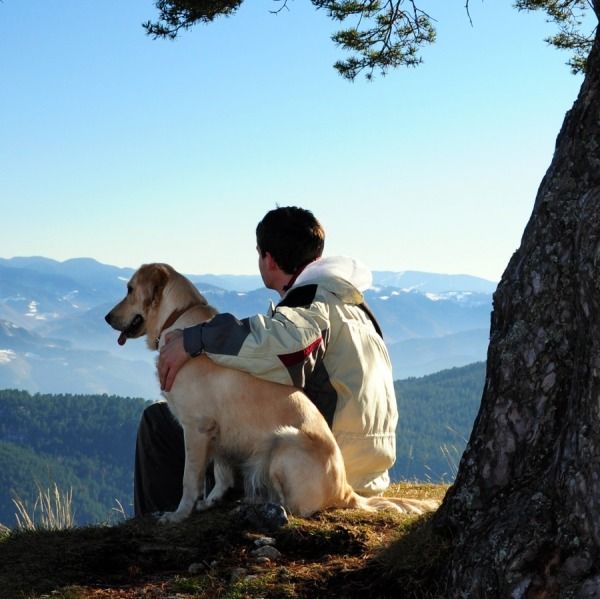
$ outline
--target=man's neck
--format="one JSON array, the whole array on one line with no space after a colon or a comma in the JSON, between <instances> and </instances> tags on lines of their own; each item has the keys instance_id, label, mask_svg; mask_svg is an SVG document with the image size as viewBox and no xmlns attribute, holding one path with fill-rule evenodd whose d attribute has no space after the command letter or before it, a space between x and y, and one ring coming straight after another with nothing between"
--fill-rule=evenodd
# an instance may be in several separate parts
<instances>
[{"instance_id":1,"label":"man's neck","mask_svg":"<svg viewBox=\"0 0 600 599\"><path fill-rule=\"evenodd\" d=\"M291 286L292 287L298 277L304 270L308 266L314 262L310 262L310 263L301 268L299 271L292 275L285 272L279 268L277 270L274 274L269 288L278 292L282 298Z\"/></svg>"},{"instance_id":2,"label":"man's neck","mask_svg":"<svg viewBox=\"0 0 600 599\"><path fill-rule=\"evenodd\" d=\"M283 297L289 288L291 282L294 277L283 272L283 276L276 283L272 288L279 293L280 297Z\"/></svg>"},{"instance_id":3,"label":"man's neck","mask_svg":"<svg viewBox=\"0 0 600 599\"><path fill-rule=\"evenodd\" d=\"M295 284L297 279L303 272L312 262L307 264L301 268L293 275L286 275L287 280L282 287L282 289L280 292L281 297Z\"/></svg>"}]
</instances>

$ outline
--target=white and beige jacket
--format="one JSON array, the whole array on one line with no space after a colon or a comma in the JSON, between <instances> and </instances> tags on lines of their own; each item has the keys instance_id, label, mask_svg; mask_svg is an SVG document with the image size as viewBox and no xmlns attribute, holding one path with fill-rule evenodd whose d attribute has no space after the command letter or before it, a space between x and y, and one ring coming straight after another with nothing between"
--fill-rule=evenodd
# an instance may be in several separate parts
<instances>
[{"instance_id":1,"label":"white and beige jacket","mask_svg":"<svg viewBox=\"0 0 600 599\"><path fill-rule=\"evenodd\" d=\"M245 371L261 378L302 388L319 409L332 429L343 455L350 484L360 493L369 494L381 492L389 485L388 470L395 462L395 433L398 416L390 360L376 321L366 306L360 289L365 290L371 283L371 273L353 259L342 257L320 259L307 266L269 316L259 315L240 320L229 314L220 314L206 324L184 329L185 349L192 355L204 352L217 363Z\"/></svg>"}]
</instances>

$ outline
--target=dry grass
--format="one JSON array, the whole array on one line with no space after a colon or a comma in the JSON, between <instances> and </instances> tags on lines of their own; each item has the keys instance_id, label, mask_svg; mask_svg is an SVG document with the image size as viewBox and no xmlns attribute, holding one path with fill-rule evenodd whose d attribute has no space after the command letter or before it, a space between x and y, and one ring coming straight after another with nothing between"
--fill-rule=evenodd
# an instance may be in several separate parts
<instances>
[{"instance_id":1,"label":"dry grass","mask_svg":"<svg viewBox=\"0 0 600 599\"><path fill-rule=\"evenodd\" d=\"M282 556L276 559L260 561L252 555L257 537L266 534L240 521L234 511L235 504L226 504L209 512L195 515L183 524L160 526L151 518L126 521L116 526L92 527L58 531L13 531L0 539L0 599L86 599L189 598L194 597L232 599L253 598L291 599L323 597L377 599L387 597L436 597L439 590L435 577L443 560L445 544L431 529L430 518L401 516L394 512L370 514L355 510L334 510L310 519L292 518L287 526L270 534ZM389 494L442 499L446 486L403 484L394 487Z\"/></svg>"},{"instance_id":2,"label":"dry grass","mask_svg":"<svg viewBox=\"0 0 600 599\"><path fill-rule=\"evenodd\" d=\"M33 531L38 530L60 530L73 528L75 524L72 502L72 489L65 491L60 490L55 483L51 489L42 489L38 483L37 487L38 491L32 508L21 497L16 497L12 500L17 510L16 516L17 528L21 530Z\"/></svg>"}]
</instances>

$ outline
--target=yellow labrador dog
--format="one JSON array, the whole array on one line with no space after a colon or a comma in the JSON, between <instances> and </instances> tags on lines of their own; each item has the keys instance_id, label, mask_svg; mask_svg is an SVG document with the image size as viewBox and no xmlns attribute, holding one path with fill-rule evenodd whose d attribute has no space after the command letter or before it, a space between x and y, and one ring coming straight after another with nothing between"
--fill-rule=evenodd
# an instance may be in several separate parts
<instances>
[{"instance_id":1,"label":"yellow labrador dog","mask_svg":"<svg viewBox=\"0 0 600 599\"><path fill-rule=\"evenodd\" d=\"M239 467L244 475L246 499L252 501L260 499L278 502L294 515L307 516L327 508L358 508L370 511L389 508L405 513L420 513L437 507L437 501L359 496L347 482L343 458L332 433L323 417L307 396L296 388L260 379L241 371L217 365L203 354L187 362L178 373L171 391L165 395L169 406L183 428L185 444L185 461L182 498L176 511L163 514L162 522L179 522L195 509L202 510L212 507L233 484L233 467ZM166 332L208 321L216 312L190 281L166 264L146 264L134 273L127 286L127 296L106 315L107 322L121 333L118 343L145 335L150 349L158 350ZM212 459L215 466L215 486L207 496L202 498L205 469Z\"/></svg>"}]
</instances>

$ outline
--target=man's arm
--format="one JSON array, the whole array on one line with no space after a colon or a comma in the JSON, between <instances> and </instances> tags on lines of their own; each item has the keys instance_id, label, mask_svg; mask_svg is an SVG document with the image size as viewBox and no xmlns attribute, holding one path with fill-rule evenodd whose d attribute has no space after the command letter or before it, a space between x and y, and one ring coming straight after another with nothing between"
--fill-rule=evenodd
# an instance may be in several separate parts
<instances>
[{"instance_id":1,"label":"man's arm","mask_svg":"<svg viewBox=\"0 0 600 599\"><path fill-rule=\"evenodd\" d=\"M227 313L218 314L208 322L168 334L160 354L158 368L162 391L169 391L180 368L193 356L205 352L217 363L249 372L260 377L299 385L302 381L295 380L289 373L291 362L294 367L305 361L308 370L314 362L314 353L323 350L323 333L328 327L328 321L319 311L312 308L284 308L279 309L271 316L256 316L240 320Z\"/></svg>"},{"instance_id":2,"label":"man's arm","mask_svg":"<svg viewBox=\"0 0 600 599\"><path fill-rule=\"evenodd\" d=\"M170 392L177 373L190 358L198 355L206 350L207 346L217 353L237 353L249 332L249 326L226 312L215 316L211 321L180 330L173 331L165 336L165 343L161 349L159 357L158 370L161 390Z\"/></svg>"}]
</instances>

